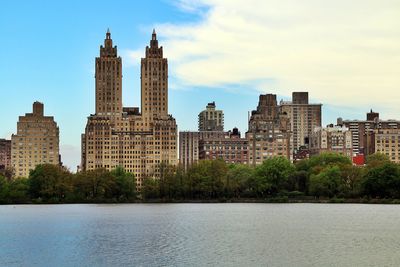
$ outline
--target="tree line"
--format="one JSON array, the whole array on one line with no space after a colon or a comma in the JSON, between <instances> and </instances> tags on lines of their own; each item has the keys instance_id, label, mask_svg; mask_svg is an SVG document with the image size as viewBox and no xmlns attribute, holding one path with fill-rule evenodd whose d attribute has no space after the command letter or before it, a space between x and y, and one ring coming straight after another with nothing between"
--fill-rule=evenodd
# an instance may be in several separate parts
<instances>
[{"instance_id":1,"label":"tree line","mask_svg":"<svg viewBox=\"0 0 400 267\"><path fill-rule=\"evenodd\" d=\"M294 164L284 157L275 157L267 160L255 167L241 164L227 164L222 160L206 160L198 162L186 171L179 167L164 164L160 164L160 179L145 178L141 192L137 192L134 175L125 171L121 166L111 171L103 169L80 172L74 174L63 168L49 164L39 165L31 172L28 178L11 179L6 175L0 177L0 203L77 203L110 202L161 201L212 201L239 200L298 199L361 199L400 199L400 166L390 161L388 157L382 154L375 154L368 157L364 167L354 166L348 157L337 154L325 153L298 162Z\"/></svg>"}]
</instances>

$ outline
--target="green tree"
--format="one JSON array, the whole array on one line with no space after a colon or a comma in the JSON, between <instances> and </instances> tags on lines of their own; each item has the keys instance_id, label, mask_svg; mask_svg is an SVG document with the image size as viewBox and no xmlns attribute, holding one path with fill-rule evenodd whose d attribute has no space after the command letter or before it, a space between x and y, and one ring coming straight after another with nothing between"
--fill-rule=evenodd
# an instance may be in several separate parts
<instances>
[{"instance_id":1,"label":"green tree","mask_svg":"<svg viewBox=\"0 0 400 267\"><path fill-rule=\"evenodd\" d=\"M288 185L287 190L290 191L297 191L301 192L308 193L309 181L309 175L307 171L301 170L297 170L294 172L290 174L288 178Z\"/></svg>"},{"instance_id":2,"label":"green tree","mask_svg":"<svg viewBox=\"0 0 400 267\"><path fill-rule=\"evenodd\" d=\"M112 174L115 178L115 196L118 200L122 201L133 200L135 199L136 191L136 180L133 174L125 171L123 167L119 166L117 168L111 171L111 176Z\"/></svg>"},{"instance_id":3,"label":"green tree","mask_svg":"<svg viewBox=\"0 0 400 267\"><path fill-rule=\"evenodd\" d=\"M254 175L254 170L253 168L243 164L233 164L229 166L225 184L226 192L227 197L231 197L240 198L243 193L250 195L250 193L246 191L250 180Z\"/></svg>"},{"instance_id":4,"label":"green tree","mask_svg":"<svg viewBox=\"0 0 400 267\"><path fill-rule=\"evenodd\" d=\"M160 198L159 180L157 180L151 177L148 177L144 178L142 189L142 194L143 198L147 200L152 199L156 199Z\"/></svg>"},{"instance_id":5,"label":"green tree","mask_svg":"<svg viewBox=\"0 0 400 267\"><path fill-rule=\"evenodd\" d=\"M366 164L367 168L372 168L383 165L390 162L390 161L389 157L385 154L379 153L373 153L375 154L368 155L366 159Z\"/></svg>"},{"instance_id":6,"label":"green tree","mask_svg":"<svg viewBox=\"0 0 400 267\"><path fill-rule=\"evenodd\" d=\"M9 186L8 182L4 176L0 175L0 203L7 203L8 199L9 190Z\"/></svg>"},{"instance_id":7,"label":"green tree","mask_svg":"<svg viewBox=\"0 0 400 267\"><path fill-rule=\"evenodd\" d=\"M66 170L58 166L50 164L42 164L35 167L35 169L30 172L29 179L29 187L32 198L41 198L47 201L62 201L71 190L72 189L71 182L72 175Z\"/></svg>"},{"instance_id":8,"label":"green tree","mask_svg":"<svg viewBox=\"0 0 400 267\"><path fill-rule=\"evenodd\" d=\"M362 178L363 178L364 169L361 167L350 165L343 165L345 166L341 166L342 182L340 187L339 190L344 196L349 197L359 197L360 195Z\"/></svg>"},{"instance_id":9,"label":"green tree","mask_svg":"<svg viewBox=\"0 0 400 267\"><path fill-rule=\"evenodd\" d=\"M341 172L339 166L328 166L319 173L311 175L310 180L310 193L318 197L322 196L333 197L339 192L339 188L341 184Z\"/></svg>"},{"instance_id":10,"label":"green tree","mask_svg":"<svg viewBox=\"0 0 400 267\"><path fill-rule=\"evenodd\" d=\"M98 169L81 172L76 174L74 178L74 188L75 196L79 199L86 201L101 201L107 199L111 199L115 197L117 189L116 188L115 176L105 169L101 168L102 169Z\"/></svg>"},{"instance_id":11,"label":"green tree","mask_svg":"<svg viewBox=\"0 0 400 267\"><path fill-rule=\"evenodd\" d=\"M363 194L373 197L386 198L400 198L400 174L399 167L397 164L390 162L385 162L387 163L379 164L374 167L370 167L364 177L362 182Z\"/></svg>"},{"instance_id":12,"label":"green tree","mask_svg":"<svg viewBox=\"0 0 400 267\"><path fill-rule=\"evenodd\" d=\"M256 175L259 179L260 183L259 188L261 194L275 194L278 192L287 188L289 176L295 172L295 168L291 162L287 158L283 157L274 157L264 161L261 165L257 166L256 171Z\"/></svg>"},{"instance_id":13,"label":"green tree","mask_svg":"<svg viewBox=\"0 0 400 267\"><path fill-rule=\"evenodd\" d=\"M30 203L31 201L29 194L29 183L28 179L24 178L18 178L9 182L8 201L8 203Z\"/></svg>"}]
</instances>

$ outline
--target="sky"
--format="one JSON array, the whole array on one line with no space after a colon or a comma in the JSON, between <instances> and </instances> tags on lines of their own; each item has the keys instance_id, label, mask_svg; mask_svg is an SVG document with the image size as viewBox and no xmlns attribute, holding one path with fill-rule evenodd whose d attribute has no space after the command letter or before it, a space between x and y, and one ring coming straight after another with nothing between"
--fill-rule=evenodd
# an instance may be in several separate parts
<instances>
[{"instance_id":1,"label":"sky","mask_svg":"<svg viewBox=\"0 0 400 267\"><path fill-rule=\"evenodd\" d=\"M256 108L259 94L272 93L277 95L278 100L290 100L292 91L308 91L311 103L323 103L323 124L335 123L338 117L349 119L365 119L365 113L371 109L378 111L382 119L400 119L400 0L341 0L331 1L309 0L188 0L116 1L90 0L84 1L17 0L3 2L0 14L0 138L10 138L16 131L18 116L31 112L34 100L45 104L45 115L54 116L60 130L60 150L64 164L73 171L80 162L80 136L84 131L87 118L95 110L94 63L108 27L123 62L123 106L140 106L140 72L139 65L154 27L169 63L169 112L176 118L179 130L197 130L197 114L210 102L215 101L218 109L224 110L226 130L238 127L242 134L246 133L248 112Z\"/></svg>"}]
</instances>

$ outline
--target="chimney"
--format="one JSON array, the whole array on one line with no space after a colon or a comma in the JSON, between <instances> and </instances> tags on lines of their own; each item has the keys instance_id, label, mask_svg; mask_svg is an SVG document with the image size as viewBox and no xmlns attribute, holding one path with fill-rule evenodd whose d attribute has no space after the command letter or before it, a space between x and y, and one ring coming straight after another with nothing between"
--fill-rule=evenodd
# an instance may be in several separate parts
<instances>
[{"instance_id":1,"label":"chimney","mask_svg":"<svg viewBox=\"0 0 400 267\"><path fill-rule=\"evenodd\" d=\"M37 101L33 103L33 114L34 116L38 116L43 117L44 115L44 107L43 103Z\"/></svg>"}]
</instances>

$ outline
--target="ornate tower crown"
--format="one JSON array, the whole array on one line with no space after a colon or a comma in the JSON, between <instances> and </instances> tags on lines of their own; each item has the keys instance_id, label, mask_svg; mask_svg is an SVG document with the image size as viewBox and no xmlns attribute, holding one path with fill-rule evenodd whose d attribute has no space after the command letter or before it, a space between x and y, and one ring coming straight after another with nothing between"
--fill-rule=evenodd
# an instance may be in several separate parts
<instances>
[{"instance_id":1,"label":"ornate tower crown","mask_svg":"<svg viewBox=\"0 0 400 267\"><path fill-rule=\"evenodd\" d=\"M153 29L152 38L150 41L150 47L148 46L146 46L146 58L162 58L163 56L163 48L158 46L158 42L156 34L155 29Z\"/></svg>"},{"instance_id":2,"label":"ornate tower crown","mask_svg":"<svg viewBox=\"0 0 400 267\"><path fill-rule=\"evenodd\" d=\"M109 29L108 28L106 34L106 38L104 41L104 47L102 44L100 47L100 57L117 57L117 46L115 46L113 47L112 39L111 38L111 34Z\"/></svg>"}]
</instances>

